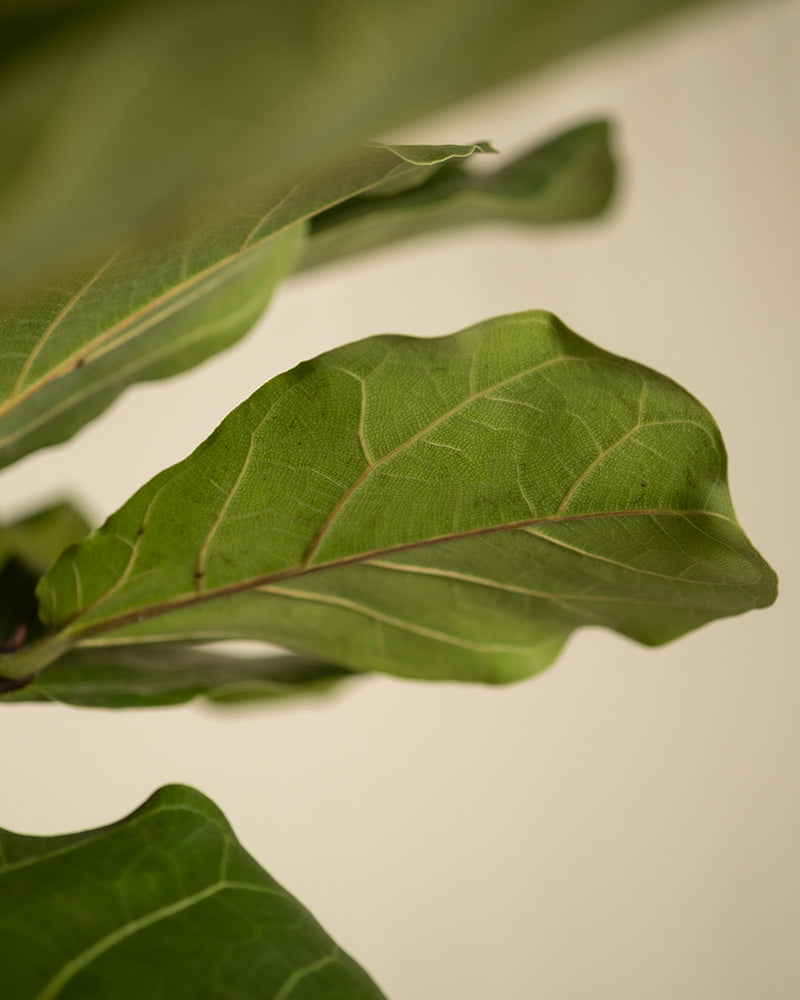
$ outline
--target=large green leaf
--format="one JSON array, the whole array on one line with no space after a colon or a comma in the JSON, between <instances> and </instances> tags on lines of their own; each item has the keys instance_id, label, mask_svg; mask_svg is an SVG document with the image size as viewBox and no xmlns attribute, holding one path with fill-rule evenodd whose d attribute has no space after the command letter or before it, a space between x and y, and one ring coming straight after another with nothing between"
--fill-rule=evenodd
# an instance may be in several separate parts
<instances>
[{"instance_id":1,"label":"large green leaf","mask_svg":"<svg viewBox=\"0 0 800 1000\"><path fill-rule=\"evenodd\" d=\"M32 682L2 695L5 701L32 701L107 708L134 708L179 705L200 697L221 706L256 701L273 701L324 693L354 675L342 668L292 655L239 656L205 652L177 644L144 645L71 650L38 675Z\"/></svg>"},{"instance_id":2,"label":"large green leaf","mask_svg":"<svg viewBox=\"0 0 800 1000\"><path fill-rule=\"evenodd\" d=\"M0 468L37 448L63 441L107 407L126 386L134 382L165 377L195 365L243 336L264 310L277 283L294 267L302 244L302 223L314 214L375 186L410 182L437 164L491 149L485 142L463 146L384 147L378 144L362 148L245 211L230 211L214 221L150 251L130 250L117 253L74 280L25 296L0 315Z\"/></svg>"},{"instance_id":3,"label":"large green leaf","mask_svg":"<svg viewBox=\"0 0 800 1000\"><path fill-rule=\"evenodd\" d=\"M735 518L725 478L726 457L717 427L703 406L668 378L589 344L547 313L532 312L491 320L451 336L425 340L387 334L339 348L272 380L236 409L190 457L154 478L87 540L64 554L39 586L41 613L53 637L0 662L0 673L20 677L40 668L69 647L162 640L197 641L236 637L263 639L351 668L427 678L501 682L524 678L552 662L572 629L600 623L647 644L662 643L712 619L773 602L775 575L751 546Z\"/></svg>"},{"instance_id":4,"label":"large green leaf","mask_svg":"<svg viewBox=\"0 0 800 1000\"><path fill-rule=\"evenodd\" d=\"M365 139L527 70L537 69L611 35L705 0L494 0L386 0L382 3L258 0L194 0L189 13L183 0L86 0L80 3L17 4L0 15L0 118L4 124L0 155L0 287L39 280L43 273L103 255L138 234L150 234L212 214L236 192L247 205Z\"/></svg>"},{"instance_id":5,"label":"large green leaf","mask_svg":"<svg viewBox=\"0 0 800 1000\"><path fill-rule=\"evenodd\" d=\"M422 183L393 197L375 197L374 192L349 200L313 218L300 266L305 268L432 231L481 222L511 222L542 226L593 218L605 210L612 196L615 174L609 143L609 127L606 121L595 121L573 128L534 148L495 173L476 173L453 161L442 165Z\"/></svg>"},{"instance_id":6,"label":"large green leaf","mask_svg":"<svg viewBox=\"0 0 800 1000\"><path fill-rule=\"evenodd\" d=\"M0 649L10 652L41 632L36 612L35 588L38 580L65 548L83 538L89 531L89 523L71 502L64 501L27 515L14 522L0 525Z\"/></svg>"},{"instance_id":7,"label":"large green leaf","mask_svg":"<svg viewBox=\"0 0 800 1000\"><path fill-rule=\"evenodd\" d=\"M247 1000L379 1000L383 995L362 969L330 939L305 908L268 875L240 845L225 818L212 802L192 788L175 785L162 788L130 816L109 826L71 835L38 837L0 831L0 975L8 1000L141 1000L145 997L196 1000L226 997Z\"/></svg>"}]
</instances>

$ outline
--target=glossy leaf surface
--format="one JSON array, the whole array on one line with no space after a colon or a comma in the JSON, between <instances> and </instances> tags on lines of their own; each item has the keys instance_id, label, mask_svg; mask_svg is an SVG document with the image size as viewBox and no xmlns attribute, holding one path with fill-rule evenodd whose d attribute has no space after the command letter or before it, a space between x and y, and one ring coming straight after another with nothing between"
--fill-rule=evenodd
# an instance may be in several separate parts
<instances>
[{"instance_id":1,"label":"glossy leaf surface","mask_svg":"<svg viewBox=\"0 0 800 1000\"><path fill-rule=\"evenodd\" d=\"M197 1000L203 997L234 997L238 1000L313 1000L380 1000L382 994L362 969L329 938L312 916L246 853L218 808L197 791L180 785L161 789L131 815L110 826L65 836L33 837L0 830L0 966L5 995L18 1000L139 1000L147 996Z\"/></svg>"},{"instance_id":2,"label":"glossy leaf surface","mask_svg":"<svg viewBox=\"0 0 800 1000\"><path fill-rule=\"evenodd\" d=\"M614 189L615 172L609 144L609 127L606 121L594 121L569 130L534 148L494 173L479 173L453 161L442 165L422 183L391 198L366 195L348 201L313 218L300 267L310 267L397 241L451 227L484 222L509 222L540 226L590 219L605 211Z\"/></svg>"},{"instance_id":3,"label":"glossy leaf surface","mask_svg":"<svg viewBox=\"0 0 800 1000\"><path fill-rule=\"evenodd\" d=\"M171 640L187 642L239 637L267 640L351 668L424 678L503 682L525 677L549 665L575 627L602 624L649 645L664 642L708 621L773 602L775 575L752 547L734 517L725 476L727 459L717 427L703 406L668 378L604 351L571 332L550 314L534 312L493 319L448 337L429 339L382 335L331 351L269 382L232 413L193 455L153 479L86 541L65 553L39 587L42 614L54 637L0 663L0 673L19 676L39 668L71 644Z\"/></svg>"},{"instance_id":4,"label":"glossy leaf surface","mask_svg":"<svg viewBox=\"0 0 800 1000\"><path fill-rule=\"evenodd\" d=\"M34 682L2 696L4 701L32 701L107 708L137 708L178 705L201 697L220 706L261 701L274 701L325 693L353 675L346 670L317 661L290 655L243 656L204 652L189 646L156 644L131 646L111 646L98 649L76 649L67 653L36 677Z\"/></svg>"},{"instance_id":5,"label":"glossy leaf surface","mask_svg":"<svg viewBox=\"0 0 800 1000\"><path fill-rule=\"evenodd\" d=\"M235 194L244 206L277 190L359 142L527 70L535 70L595 42L701 0L494 0L389 0L380 4L263 0L194 0L189 18L182 0L119 0L113 4L89 2L18 6L0 14L0 116L4 126L0 155L0 293L90 261L137 237L160 238L166 227L181 228L211 217Z\"/></svg>"},{"instance_id":6,"label":"glossy leaf surface","mask_svg":"<svg viewBox=\"0 0 800 1000\"><path fill-rule=\"evenodd\" d=\"M302 247L302 223L315 213L377 185L411 179L439 163L491 148L484 144L389 148L376 144L358 150L328 168L312 173L272 198L244 211L229 212L215 221L150 251L124 251L113 255L87 273L56 287L32 294L0 312L0 468L33 450L65 440L106 408L126 386L134 382L166 377L194 366L242 337L263 312L277 283L293 268Z\"/></svg>"}]
</instances>

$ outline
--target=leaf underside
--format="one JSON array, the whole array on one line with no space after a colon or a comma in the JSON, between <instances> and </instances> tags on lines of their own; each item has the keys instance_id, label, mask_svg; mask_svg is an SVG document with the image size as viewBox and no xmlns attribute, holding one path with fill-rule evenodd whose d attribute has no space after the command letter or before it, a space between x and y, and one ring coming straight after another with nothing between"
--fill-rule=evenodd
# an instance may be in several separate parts
<instances>
[{"instance_id":1,"label":"leaf underside","mask_svg":"<svg viewBox=\"0 0 800 1000\"><path fill-rule=\"evenodd\" d=\"M703 0L561 0L389 0L380 4L330 4L325 0L300 0L296 3L194 0L190 19L181 0L125 0L112 4L89 2L36 6L0 12L0 120L4 121L0 157L0 297L14 287L32 287L129 242L160 242L166 233L213 218L234 192L247 204L267 197L358 143L516 75L539 68L597 41Z\"/></svg>"},{"instance_id":2,"label":"leaf underside","mask_svg":"<svg viewBox=\"0 0 800 1000\"><path fill-rule=\"evenodd\" d=\"M491 149L485 142L459 146L387 147L374 143L304 177L269 200L222 213L213 222L190 228L180 237L148 250L126 249L110 255L85 272L2 306L0 319L0 468L34 450L64 441L107 408L125 387L136 382L168 377L196 365L239 340L263 313L277 284L292 270L302 250L305 222L316 213L387 182L409 182L439 164Z\"/></svg>"},{"instance_id":3,"label":"leaf underside","mask_svg":"<svg viewBox=\"0 0 800 1000\"><path fill-rule=\"evenodd\" d=\"M751 546L734 516L725 476L726 457L718 429L703 406L668 378L584 341L548 313L531 312L490 320L451 336L429 339L382 335L332 351L275 378L234 411L189 458L155 477L88 539L62 556L38 588L41 612L53 639L0 662L0 673L19 676L71 645L81 648L158 641L200 642L230 638L262 639L344 667L426 679L507 682L527 677L551 663L574 628L601 624L646 644L660 644L715 618L767 605L775 599L775 574Z\"/></svg>"},{"instance_id":4,"label":"leaf underside","mask_svg":"<svg viewBox=\"0 0 800 1000\"><path fill-rule=\"evenodd\" d=\"M289 654L254 656L230 655L201 651L189 645L149 645L118 646L70 651L59 659L55 668L44 671L31 683L3 696L6 701L63 703L76 706L120 709L179 705L200 697L217 705L235 705L259 701L273 702L326 693L354 675L342 668Z\"/></svg>"},{"instance_id":5,"label":"leaf underside","mask_svg":"<svg viewBox=\"0 0 800 1000\"><path fill-rule=\"evenodd\" d=\"M186 1000L213 997L235 997L239 1000L315 1000L381 1000L382 994L362 969L331 940L310 914L244 851L221 812L209 799L189 787L173 785L160 789L133 814L110 826L65 836L33 837L0 830L0 966L5 995L16 1000L139 1000L147 995Z\"/></svg>"},{"instance_id":6,"label":"leaf underside","mask_svg":"<svg viewBox=\"0 0 800 1000\"><path fill-rule=\"evenodd\" d=\"M594 218L606 210L615 187L615 169L609 145L609 124L604 121L591 121L569 130L532 149L493 173L479 173L454 160L441 165L420 183L391 197L376 198L373 191L342 203L312 219L300 266L304 269L420 235L454 227L489 222L503 222L545 227Z\"/></svg>"}]
</instances>

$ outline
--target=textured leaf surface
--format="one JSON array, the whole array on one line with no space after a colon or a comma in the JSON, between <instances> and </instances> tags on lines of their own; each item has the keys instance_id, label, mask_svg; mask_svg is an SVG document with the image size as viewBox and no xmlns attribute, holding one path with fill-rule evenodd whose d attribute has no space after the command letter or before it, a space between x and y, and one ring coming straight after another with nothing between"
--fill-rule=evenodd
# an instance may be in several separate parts
<instances>
[{"instance_id":1,"label":"textured leaf surface","mask_svg":"<svg viewBox=\"0 0 800 1000\"><path fill-rule=\"evenodd\" d=\"M506 221L541 226L594 218L606 209L614 188L614 166L609 145L609 127L606 121L593 121L570 130L533 149L495 173L477 173L453 162L441 166L422 183L391 198L365 195L342 204L313 218L300 267L311 267L351 254L430 232L473 223Z\"/></svg>"},{"instance_id":2,"label":"textured leaf surface","mask_svg":"<svg viewBox=\"0 0 800 1000\"><path fill-rule=\"evenodd\" d=\"M37 448L63 441L107 407L126 386L134 382L165 377L188 368L227 347L244 335L264 310L277 283L294 267L302 242L301 224L315 213L377 185L410 181L436 164L490 149L484 144L389 148L374 143L308 176L266 202L232 213L151 251L122 251L64 285L30 295L0 313L0 468Z\"/></svg>"},{"instance_id":3,"label":"textured leaf surface","mask_svg":"<svg viewBox=\"0 0 800 1000\"><path fill-rule=\"evenodd\" d=\"M257 701L273 701L324 693L353 675L346 670L317 661L290 655L269 655L250 657L203 652L189 646L156 644L71 650L39 675L34 682L3 696L4 701L55 702L78 706L112 708L133 708L178 705L199 698L223 705Z\"/></svg>"},{"instance_id":4,"label":"textured leaf surface","mask_svg":"<svg viewBox=\"0 0 800 1000\"><path fill-rule=\"evenodd\" d=\"M381 335L329 352L269 382L232 413L192 456L157 476L83 543L65 553L38 588L44 620L56 635L48 642L0 662L0 674L28 674L72 642L85 645L170 639L186 642L240 637L262 639L351 668L426 678L501 682L526 677L550 663L572 630L582 625L605 625L644 643L661 643L712 619L771 603L776 579L735 521L725 477L726 457L718 430L708 412L679 386L651 370L601 350L570 331L549 314L534 312L493 319L451 336L430 340Z\"/></svg>"},{"instance_id":5,"label":"textured leaf surface","mask_svg":"<svg viewBox=\"0 0 800 1000\"><path fill-rule=\"evenodd\" d=\"M196 790L167 785L130 816L110 826L71 835L33 838L0 830L0 968L5 995L16 1000L140 1000L144 997L168 997L178 1000L229 997L244 1000L380 1000L382 994L365 973L324 932L309 913L246 853L218 808Z\"/></svg>"},{"instance_id":6,"label":"textured leaf surface","mask_svg":"<svg viewBox=\"0 0 800 1000\"><path fill-rule=\"evenodd\" d=\"M235 192L246 204L272 192L359 142L524 71L539 68L599 40L701 0L494 0L388 0L379 4L262 0L194 0L189 18L182 0L120 0L112 4L89 1L4 10L0 18L0 118L4 124L0 155L0 287L11 288L82 257L84 264L138 235L210 217Z\"/></svg>"}]
</instances>

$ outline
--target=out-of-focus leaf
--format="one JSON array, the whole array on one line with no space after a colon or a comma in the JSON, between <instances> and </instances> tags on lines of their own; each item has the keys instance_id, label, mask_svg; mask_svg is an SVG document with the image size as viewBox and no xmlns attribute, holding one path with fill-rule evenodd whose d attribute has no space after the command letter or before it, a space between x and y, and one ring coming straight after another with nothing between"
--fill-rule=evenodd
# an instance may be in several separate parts
<instances>
[{"instance_id":1,"label":"out-of-focus leaf","mask_svg":"<svg viewBox=\"0 0 800 1000\"><path fill-rule=\"evenodd\" d=\"M31 684L11 692L4 697L5 701L59 702L72 705L108 708L131 708L179 705L200 697L224 705L266 700L275 701L328 692L341 681L353 676L350 672L321 662L290 655L239 656L201 651L193 647L167 644L110 647L72 650L37 676Z\"/></svg>"},{"instance_id":2,"label":"out-of-focus leaf","mask_svg":"<svg viewBox=\"0 0 800 1000\"><path fill-rule=\"evenodd\" d=\"M606 209L614 189L615 169L609 146L609 127L606 121L594 121L572 129L535 148L494 173L478 173L456 163L443 164L413 189L402 189L393 197L376 198L368 194L348 201L312 219L301 265L303 269L415 236L473 223L503 221L541 226L594 218Z\"/></svg>"},{"instance_id":3,"label":"out-of-focus leaf","mask_svg":"<svg viewBox=\"0 0 800 1000\"><path fill-rule=\"evenodd\" d=\"M213 216L235 194L246 205L270 194L355 144L520 73L538 69L598 41L704 0L468 0L387 0L383 3L257 0L195 0L189 9L183 0L84 1L15 6L0 13L0 219L0 298L22 283L41 283L42 275L85 266L138 236L145 238Z\"/></svg>"},{"instance_id":4,"label":"out-of-focus leaf","mask_svg":"<svg viewBox=\"0 0 800 1000\"><path fill-rule=\"evenodd\" d=\"M85 517L71 501L61 501L8 524L0 525L0 566L12 557L17 557L33 570L44 573L65 548L83 538L90 531L90 525Z\"/></svg>"},{"instance_id":5,"label":"out-of-focus leaf","mask_svg":"<svg viewBox=\"0 0 800 1000\"><path fill-rule=\"evenodd\" d=\"M360 149L331 166L311 174L269 200L243 211L232 212L156 249L120 252L67 283L22 298L0 316L0 468L35 449L65 440L104 410L126 386L134 382L165 377L192 367L241 338L263 312L277 283L293 268L301 249L302 223L312 215L378 184L411 180L436 164L491 149L485 142L463 146L387 147L376 144Z\"/></svg>"},{"instance_id":6,"label":"out-of-focus leaf","mask_svg":"<svg viewBox=\"0 0 800 1000\"><path fill-rule=\"evenodd\" d=\"M50 637L0 661L0 675L23 676L40 669L71 646L158 640L192 642L238 637L266 640L346 667L429 679L504 682L527 677L549 665L575 627L602 624L646 644L662 643L711 620L769 604L775 597L775 574L752 547L736 520L726 484L726 454L713 418L692 396L662 375L589 344L547 313L533 312L493 319L438 340L382 335L336 349L270 381L233 412L190 457L154 478L88 539L62 556L37 589Z\"/></svg>"},{"instance_id":7,"label":"out-of-focus leaf","mask_svg":"<svg viewBox=\"0 0 800 1000\"><path fill-rule=\"evenodd\" d=\"M160 789L131 815L109 826L69 835L35 837L0 830L0 965L5 997L21 1000L140 1000L145 997L197 1000L201 997L230 997L239 1000L322 1000L381 1000L382 993L363 970L335 944L304 907L266 873L240 845L225 817L209 799L189 787L173 785Z\"/></svg>"},{"instance_id":8,"label":"out-of-focus leaf","mask_svg":"<svg viewBox=\"0 0 800 1000\"><path fill-rule=\"evenodd\" d=\"M84 517L72 503L64 501L33 513L11 523L0 525L0 647L10 651L40 632L36 611L35 588L39 578L66 547L80 540L89 532L90 526Z\"/></svg>"}]
</instances>

